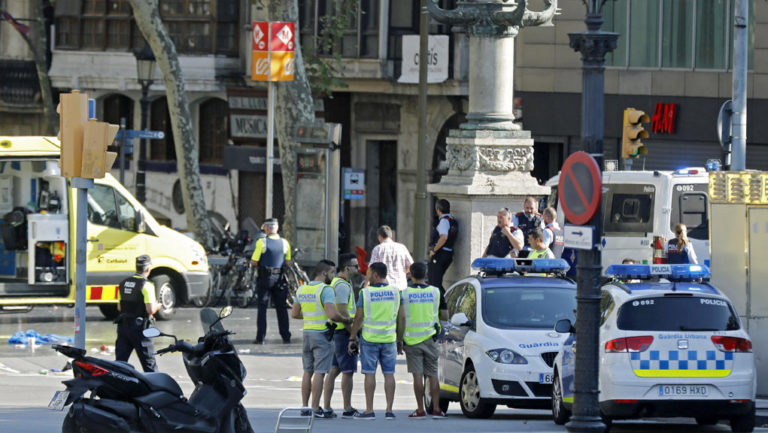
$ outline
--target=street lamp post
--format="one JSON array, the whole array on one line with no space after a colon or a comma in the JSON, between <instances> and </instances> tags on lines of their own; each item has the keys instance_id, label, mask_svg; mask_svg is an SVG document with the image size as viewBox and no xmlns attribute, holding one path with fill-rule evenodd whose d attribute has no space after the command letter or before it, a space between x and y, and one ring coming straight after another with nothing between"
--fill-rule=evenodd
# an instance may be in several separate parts
<instances>
[{"instance_id":1,"label":"street lamp post","mask_svg":"<svg viewBox=\"0 0 768 433\"><path fill-rule=\"evenodd\" d=\"M153 82L154 74L156 66L155 58L151 48L147 42L142 49L134 52L137 66L137 80L141 86L142 92L142 96L140 101L141 115L141 120L140 125L142 131L148 129L148 115L149 101L148 94L149 88ZM147 156L147 138L141 138L140 145L138 163L138 168L136 176L136 195L138 200L143 204L146 199L146 186L145 163Z\"/></svg>"},{"instance_id":2,"label":"street lamp post","mask_svg":"<svg viewBox=\"0 0 768 433\"><path fill-rule=\"evenodd\" d=\"M593 246L593 250L580 250L577 268L577 325L576 338L579 348L575 357L574 395L573 414L570 421L566 426L569 432L601 432L605 430L600 415L598 402L599 336L600 302L601 251ZM604 99L604 74L605 56L616 48L618 33L600 31L603 22L601 10L606 0L583 0L587 8L586 22L587 32L569 33L570 47L582 54L582 72L581 143L585 151L595 158L599 166L603 169ZM602 212L598 211L589 224L593 226L599 237L602 233Z\"/></svg>"}]
</instances>

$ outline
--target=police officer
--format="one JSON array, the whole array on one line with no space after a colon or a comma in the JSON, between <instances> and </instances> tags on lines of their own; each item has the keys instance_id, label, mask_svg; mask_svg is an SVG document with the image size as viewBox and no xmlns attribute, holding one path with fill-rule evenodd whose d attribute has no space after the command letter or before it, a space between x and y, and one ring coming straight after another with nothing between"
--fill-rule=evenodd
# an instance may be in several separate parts
<instances>
[{"instance_id":1,"label":"police officer","mask_svg":"<svg viewBox=\"0 0 768 433\"><path fill-rule=\"evenodd\" d=\"M387 266L379 261L369 264L367 277L370 284L361 290L357 303L357 308L354 322L350 329L351 336L349 346L350 352L359 347L361 360L361 370L365 377L364 381L366 405L366 412L354 414L354 419L374 420L373 401L376 383L375 375L378 363L380 364L384 379L386 402L385 419L394 420L396 416L392 411L395 389L395 380L394 376L397 353L396 337L397 319L401 298L399 289L387 283ZM357 332L362 328L362 339L358 340Z\"/></svg>"},{"instance_id":2,"label":"police officer","mask_svg":"<svg viewBox=\"0 0 768 433\"><path fill-rule=\"evenodd\" d=\"M136 274L126 279L120 283L118 293L118 309L120 313L115 322L118 324L117 331L117 339L115 345L116 360L127 362L132 351L135 350L145 373L156 371L156 363L154 355L154 346L152 340L144 337L142 333L149 326L150 320L161 307L156 301L155 288L153 284L147 280L151 266L151 257L145 254L136 257Z\"/></svg>"},{"instance_id":3,"label":"police officer","mask_svg":"<svg viewBox=\"0 0 768 433\"><path fill-rule=\"evenodd\" d=\"M556 257L551 250L547 246L544 238L545 238L543 231L539 228L535 228L529 235L529 242L532 249L527 257L533 259L542 258L551 259Z\"/></svg>"},{"instance_id":4,"label":"police officer","mask_svg":"<svg viewBox=\"0 0 768 433\"><path fill-rule=\"evenodd\" d=\"M298 289L296 302L292 306L291 317L298 319L303 319L303 339L302 362L304 372L302 382L302 403L304 407L308 407L310 394L312 398L311 406L316 418L335 418L336 416L330 408L324 411L320 406L320 401L325 375L329 372L334 354L333 340L327 336L334 331L328 328L329 320L351 325L351 319L339 314L335 306L335 296L332 288L328 284L335 273L335 264L327 260L321 260L314 269L312 281L302 286Z\"/></svg>"},{"instance_id":5,"label":"police officer","mask_svg":"<svg viewBox=\"0 0 768 433\"><path fill-rule=\"evenodd\" d=\"M335 381L339 374L342 374L341 385L343 404L342 418L353 418L357 410L351 406L351 397L353 386L353 375L357 370L358 356L348 353L348 346L350 335L344 320L338 323L333 336L334 353L329 374L325 376L324 395L324 405L326 412L330 410ZM356 311L355 293L351 281L358 275L359 269L358 258L353 254L346 253L341 255L337 274L330 283L335 295L335 306L340 316L351 321L354 319Z\"/></svg>"},{"instance_id":6,"label":"police officer","mask_svg":"<svg viewBox=\"0 0 768 433\"><path fill-rule=\"evenodd\" d=\"M433 418L442 418L446 416L439 406L438 358L439 354L437 343L433 338L437 333L440 318L447 319L447 310L439 309L441 302L441 294L438 288L426 284L424 280L427 267L422 263L414 263L410 268L412 283L402 294L402 302L399 309L397 332L397 346L399 354L405 353L407 362L408 372L413 375L413 385L414 393L417 403L417 409L409 415L409 418L424 418L426 414L424 406L424 376L429 378L429 391L432 398L433 407L428 409Z\"/></svg>"},{"instance_id":7,"label":"police officer","mask_svg":"<svg viewBox=\"0 0 768 433\"><path fill-rule=\"evenodd\" d=\"M275 305L279 331L284 344L290 343L291 335L289 328L287 307L286 290L280 286L280 282L283 264L290 265L291 261L291 251L289 242L277 234L279 227L277 219L271 218L266 220L262 226L266 236L257 240L251 260L253 265L258 268L257 285L258 306L257 321L257 333L254 344L263 344L267 329L266 314L271 299Z\"/></svg>"},{"instance_id":8,"label":"police officer","mask_svg":"<svg viewBox=\"0 0 768 433\"><path fill-rule=\"evenodd\" d=\"M508 208L501 208L497 214L497 224L492 233L488 244L484 252L483 257L489 256L502 258L507 257L516 257L518 252L523 248L525 242L522 231L511 224L511 214Z\"/></svg>"},{"instance_id":9,"label":"police officer","mask_svg":"<svg viewBox=\"0 0 768 433\"><path fill-rule=\"evenodd\" d=\"M538 200L534 196L529 196L525 199L523 212L518 212L514 217L512 221L512 225L522 230L525 244L525 249L530 249L531 246L528 239L529 234L536 228L544 228L543 220L540 214L536 212Z\"/></svg>"},{"instance_id":10,"label":"police officer","mask_svg":"<svg viewBox=\"0 0 768 433\"><path fill-rule=\"evenodd\" d=\"M433 231L430 245L428 271L428 281L433 285L439 288L442 294L444 290L442 283L444 274L452 262L453 258L453 248L458 232L458 223L450 213L450 204L445 198L437 201L435 208L439 220Z\"/></svg>"},{"instance_id":11,"label":"police officer","mask_svg":"<svg viewBox=\"0 0 768 433\"><path fill-rule=\"evenodd\" d=\"M564 247L564 234L563 230L556 221L557 217L557 211L552 207L547 207L543 212L543 221L545 225L544 233L545 243L557 258L561 258Z\"/></svg>"},{"instance_id":12,"label":"police officer","mask_svg":"<svg viewBox=\"0 0 768 433\"><path fill-rule=\"evenodd\" d=\"M687 236L687 225L680 223L675 226L675 233L676 237L668 241L667 246L667 256L669 264L698 264L698 260L694 250Z\"/></svg>"}]
</instances>

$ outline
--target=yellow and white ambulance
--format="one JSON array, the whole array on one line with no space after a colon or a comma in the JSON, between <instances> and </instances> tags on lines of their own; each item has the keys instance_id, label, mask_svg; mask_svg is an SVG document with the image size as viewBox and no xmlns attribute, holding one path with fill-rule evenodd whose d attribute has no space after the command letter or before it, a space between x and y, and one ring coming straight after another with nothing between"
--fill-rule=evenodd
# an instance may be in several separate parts
<instances>
[{"instance_id":1,"label":"yellow and white ambulance","mask_svg":"<svg viewBox=\"0 0 768 433\"><path fill-rule=\"evenodd\" d=\"M59 166L60 142L56 137L29 136L25 137L0 137L0 266L0 309L8 310L37 305L75 305L75 263L76 193L67 179L61 176ZM163 306L157 316L163 320L172 317L177 306L206 297L211 283L205 249L191 238L158 223L141 203L111 175L107 174L103 179L96 179L94 188L88 191L87 222L87 277L86 300L89 305L98 305L106 318L117 315L117 290L119 282L135 273L135 256L148 253L152 259L151 279L156 287L158 302Z\"/></svg>"}]
</instances>

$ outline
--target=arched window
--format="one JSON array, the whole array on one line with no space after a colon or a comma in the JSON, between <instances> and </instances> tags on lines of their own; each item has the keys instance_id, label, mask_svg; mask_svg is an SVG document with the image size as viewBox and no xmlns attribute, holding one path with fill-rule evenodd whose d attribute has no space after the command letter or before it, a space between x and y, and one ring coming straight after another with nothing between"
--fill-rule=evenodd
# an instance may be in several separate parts
<instances>
[{"instance_id":1,"label":"arched window","mask_svg":"<svg viewBox=\"0 0 768 433\"><path fill-rule=\"evenodd\" d=\"M222 163L222 150L227 144L229 134L228 131L228 103L220 99L213 98L204 102L200 105L199 118L199 159L200 163L218 164Z\"/></svg>"},{"instance_id":2,"label":"arched window","mask_svg":"<svg viewBox=\"0 0 768 433\"><path fill-rule=\"evenodd\" d=\"M150 117L150 130L163 131L165 134L165 138L160 140L150 140L150 160L165 161L176 161L176 156L173 133L166 98L162 97L155 100L151 103Z\"/></svg>"}]
</instances>

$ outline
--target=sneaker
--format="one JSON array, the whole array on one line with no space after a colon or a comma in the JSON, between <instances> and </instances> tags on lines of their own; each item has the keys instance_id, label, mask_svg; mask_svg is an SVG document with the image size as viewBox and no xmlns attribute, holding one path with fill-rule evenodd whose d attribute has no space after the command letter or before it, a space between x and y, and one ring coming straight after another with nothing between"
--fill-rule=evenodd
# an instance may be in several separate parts
<instances>
[{"instance_id":1,"label":"sneaker","mask_svg":"<svg viewBox=\"0 0 768 433\"><path fill-rule=\"evenodd\" d=\"M330 408L326 408L328 409L323 410L324 416L324 418L329 419L337 418L338 415Z\"/></svg>"},{"instance_id":2,"label":"sneaker","mask_svg":"<svg viewBox=\"0 0 768 433\"><path fill-rule=\"evenodd\" d=\"M353 415L354 419L365 420L375 420L375 414L374 412L368 413L358 412Z\"/></svg>"},{"instance_id":3,"label":"sneaker","mask_svg":"<svg viewBox=\"0 0 768 433\"><path fill-rule=\"evenodd\" d=\"M331 418L326 416L326 412L321 408L317 410L312 411L314 412L314 417L317 418L325 419L326 418Z\"/></svg>"},{"instance_id":4,"label":"sneaker","mask_svg":"<svg viewBox=\"0 0 768 433\"><path fill-rule=\"evenodd\" d=\"M310 417L313 415L313 411L309 409L303 409L300 411L300 415L303 417Z\"/></svg>"},{"instance_id":5,"label":"sneaker","mask_svg":"<svg viewBox=\"0 0 768 433\"><path fill-rule=\"evenodd\" d=\"M342 414L342 418L344 419L348 419L356 417L358 413L360 412L353 408L349 409L351 410L343 411Z\"/></svg>"},{"instance_id":6,"label":"sneaker","mask_svg":"<svg viewBox=\"0 0 768 433\"><path fill-rule=\"evenodd\" d=\"M445 418L447 417L446 413L441 410L437 410L439 411L432 411L430 414L434 420L435 419Z\"/></svg>"},{"instance_id":7,"label":"sneaker","mask_svg":"<svg viewBox=\"0 0 768 433\"><path fill-rule=\"evenodd\" d=\"M418 410L414 410L410 415L409 413L408 418L413 419L423 419L426 417L426 413L423 411L416 409Z\"/></svg>"},{"instance_id":8,"label":"sneaker","mask_svg":"<svg viewBox=\"0 0 768 433\"><path fill-rule=\"evenodd\" d=\"M392 412L385 412L385 420L395 420L395 414Z\"/></svg>"}]
</instances>

